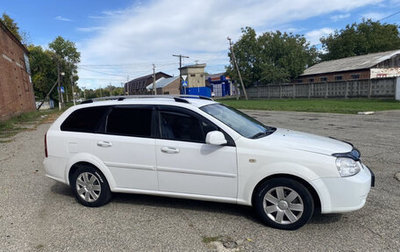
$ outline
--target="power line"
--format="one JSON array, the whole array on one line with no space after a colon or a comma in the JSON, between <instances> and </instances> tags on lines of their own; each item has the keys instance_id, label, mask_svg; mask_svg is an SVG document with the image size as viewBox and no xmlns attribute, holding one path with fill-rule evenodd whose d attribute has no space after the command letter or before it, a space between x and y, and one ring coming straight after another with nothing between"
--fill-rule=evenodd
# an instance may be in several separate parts
<instances>
[{"instance_id":1,"label":"power line","mask_svg":"<svg viewBox=\"0 0 400 252\"><path fill-rule=\"evenodd\" d=\"M388 16L382 18L377 21L382 21L383 20L391 17L396 15L400 13L400 11L398 11Z\"/></svg>"},{"instance_id":2,"label":"power line","mask_svg":"<svg viewBox=\"0 0 400 252\"><path fill-rule=\"evenodd\" d=\"M117 76L122 78L123 76L115 74L103 72L89 69L83 68L85 67L79 67L82 69L86 71L87 71L103 74L113 76Z\"/></svg>"}]
</instances>

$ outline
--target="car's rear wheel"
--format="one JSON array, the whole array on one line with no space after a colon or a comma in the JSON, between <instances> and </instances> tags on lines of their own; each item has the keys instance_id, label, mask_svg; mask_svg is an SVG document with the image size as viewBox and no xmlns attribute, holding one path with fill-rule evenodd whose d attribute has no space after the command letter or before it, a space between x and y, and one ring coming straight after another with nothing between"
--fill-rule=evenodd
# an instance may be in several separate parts
<instances>
[{"instance_id":1,"label":"car's rear wheel","mask_svg":"<svg viewBox=\"0 0 400 252\"><path fill-rule=\"evenodd\" d=\"M94 167L89 165L79 165L75 172L71 175L71 187L78 202L86 206L92 207L96 207L101 206L107 204L110 200L112 195L107 181L103 174Z\"/></svg>"},{"instance_id":2,"label":"car's rear wheel","mask_svg":"<svg viewBox=\"0 0 400 252\"><path fill-rule=\"evenodd\" d=\"M289 230L298 229L307 223L313 215L314 207L313 197L307 188L302 184L295 180L288 178L274 178L265 182L257 189L254 199L254 206L261 219L268 225L275 228Z\"/></svg>"}]
</instances>

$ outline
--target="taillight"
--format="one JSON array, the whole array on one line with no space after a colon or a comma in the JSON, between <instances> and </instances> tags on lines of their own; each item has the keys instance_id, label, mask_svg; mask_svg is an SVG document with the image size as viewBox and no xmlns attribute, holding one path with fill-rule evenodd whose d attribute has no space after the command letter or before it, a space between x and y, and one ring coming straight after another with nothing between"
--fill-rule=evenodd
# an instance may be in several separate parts
<instances>
[{"instance_id":1,"label":"taillight","mask_svg":"<svg viewBox=\"0 0 400 252\"><path fill-rule=\"evenodd\" d=\"M44 136L44 140L45 154L46 159L48 157L47 144L47 132Z\"/></svg>"}]
</instances>

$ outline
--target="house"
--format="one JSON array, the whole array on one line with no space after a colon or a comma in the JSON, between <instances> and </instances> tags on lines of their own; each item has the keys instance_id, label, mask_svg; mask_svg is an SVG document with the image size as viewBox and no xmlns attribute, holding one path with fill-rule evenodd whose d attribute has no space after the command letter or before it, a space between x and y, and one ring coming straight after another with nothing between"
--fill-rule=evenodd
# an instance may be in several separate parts
<instances>
[{"instance_id":1,"label":"house","mask_svg":"<svg viewBox=\"0 0 400 252\"><path fill-rule=\"evenodd\" d=\"M146 88L149 84L153 83L153 74L147 74L149 75L142 76L125 83L124 88L126 94L131 95L143 95L148 94L148 92ZM163 77L168 78L173 77L165 73L161 72L157 72L156 74L155 72L155 79L157 80Z\"/></svg>"},{"instance_id":2,"label":"house","mask_svg":"<svg viewBox=\"0 0 400 252\"><path fill-rule=\"evenodd\" d=\"M205 79L205 72L204 70L206 66L206 64L195 64L193 65L189 65L179 68L181 76L182 76L185 82L185 86L183 86L183 88L182 93L190 95L199 95L204 96L211 97L211 90L210 88L206 86Z\"/></svg>"},{"instance_id":3,"label":"house","mask_svg":"<svg viewBox=\"0 0 400 252\"><path fill-rule=\"evenodd\" d=\"M28 52L27 48L21 43L5 25L0 20L0 120L4 120L21 113L35 110L35 105L33 85L31 80L29 63Z\"/></svg>"},{"instance_id":4,"label":"house","mask_svg":"<svg viewBox=\"0 0 400 252\"><path fill-rule=\"evenodd\" d=\"M166 78L162 77L155 82L156 86L157 94L172 95L179 95L180 93L179 87L180 88L179 76L174 77ZM153 83L149 84L146 88L148 92L153 93Z\"/></svg>"},{"instance_id":5,"label":"house","mask_svg":"<svg viewBox=\"0 0 400 252\"><path fill-rule=\"evenodd\" d=\"M182 67L179 69L182 76L186 76L185 82L186 80L188 85L187 87L189 88L198 87L204 87L205 85L205 74L204 70L206 66L206 64L195 64L193 65L189 65Z\"/></svg>"},{"instance_id":6,"label":"house","mask_svg":"<svg viewBox=\"0 0 400 252\"><path fill-rule=\"evenodd\" d=\"M370 79L390 77L400 76L400 50L389 51L369 54L365 55L350 57L334 60L321 62L306 69L303 74L298 77L297 82L303 83L322 82L330 82L363 79Z\"/></svg>"}]
</instances>

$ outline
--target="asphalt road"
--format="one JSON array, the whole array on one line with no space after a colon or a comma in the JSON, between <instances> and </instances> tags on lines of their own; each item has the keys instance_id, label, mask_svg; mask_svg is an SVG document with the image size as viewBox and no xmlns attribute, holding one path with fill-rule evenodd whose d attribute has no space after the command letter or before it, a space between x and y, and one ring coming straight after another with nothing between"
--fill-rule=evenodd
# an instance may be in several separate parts
<instances>
[{"instance_id":1,"label":"asphalt road","mask_svg":"<svg viewBox=\"0 0 400 252\"><path fill-rule=\"evenodd\" d=\"M251 111L246 111L268 125L294 129L327 136L332 136L354 143L362 153L363 160L376 174L376 186L370 193L365 207L358 211L341 215L324 215L314 216L310 223L296 231L283 231L272 229L260 223L251 208L235 205L137 195L116 194L111 203L101 208L86 208L77 203L68 187L45 177L42 164L43 156L43 137L50 124L40 125L36 130L24 132L17 135L14 141L0 144L0 251L199 251L225 249L222 243L227 247L245 251L400 251L400 182L394 178L395 173L400 172L400 111L379 112L374 115L349 115L314 113Z\"/></svg>"}]
</instances>

